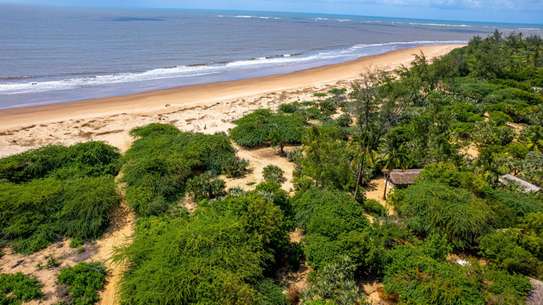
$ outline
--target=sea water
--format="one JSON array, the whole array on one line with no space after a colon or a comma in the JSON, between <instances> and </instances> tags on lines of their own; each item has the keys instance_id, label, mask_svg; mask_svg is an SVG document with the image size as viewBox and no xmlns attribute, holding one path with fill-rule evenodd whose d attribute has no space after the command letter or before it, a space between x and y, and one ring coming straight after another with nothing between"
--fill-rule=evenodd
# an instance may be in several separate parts
<instances>
[{"instance_id":1,"label":"sea water","mask_svg":"<svg viewBox=\"0 0 543 305\"><path fill-rule=\"evenodd\" d=\"M541 35L543 28L537 25L491 24L447 21L288 13L158 9L139 10L63 8L28 6L0 5L0 108L8 108L113 96L188 85L249 78L284 73L346 61L399 49L438 43L464 43L475 35L484 36L497 29L507 32L515 31Z\"/></svg>"}]
</instances>

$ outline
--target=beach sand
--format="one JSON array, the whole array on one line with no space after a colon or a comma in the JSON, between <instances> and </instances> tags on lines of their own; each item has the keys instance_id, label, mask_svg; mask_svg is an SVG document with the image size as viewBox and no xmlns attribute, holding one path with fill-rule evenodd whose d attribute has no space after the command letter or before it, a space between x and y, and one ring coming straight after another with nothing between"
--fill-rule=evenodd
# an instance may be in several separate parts
<instances>
[{"instance_id":1,"label":"beach sand","mask_svg":"<svg viewBox=\"0 0 543 305\"><path fill-rule=\"evenodd\" d=\"M67 145L90 140L103 140L124 151L130 146L131 139L128 133L133 128L154 122L170 123L183 130L210 133L226 131L233 126L231 122L249 112L259 108L274 108L284 102L311 99L314 93L326 91L334 87L346 87L362 73L373 70L391 70L403 65L409 65L416 54L424 53L430 59L447 53L462 45L436 45L395 51L380 55L365 57L354 61L296 72L288 74L241 80L183 87L124 96L50 105L0 110L0 157L6 156L49 144L63 144Z\"/></svg>"}]
</instances>

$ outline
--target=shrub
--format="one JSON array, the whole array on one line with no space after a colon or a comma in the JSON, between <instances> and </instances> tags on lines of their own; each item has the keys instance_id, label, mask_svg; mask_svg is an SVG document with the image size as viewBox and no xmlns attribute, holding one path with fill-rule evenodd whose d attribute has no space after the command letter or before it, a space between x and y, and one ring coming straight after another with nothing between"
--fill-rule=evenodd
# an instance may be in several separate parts
<instances>
[{"instance_id":1,"label":"shrub","mask_svg":"<svg viewBox=\"0 0 543 305\"><path fill-rule=\"evenodd\" d=\"M223 180L217 179L207 173L205 173L190 179L187 183L187 192L191 193L197 201L204 199L212 199L220 197L226 195L225 188L225 183Z\"/></svg>"},{"instance_id":2,"label":"shrub","mask_svg":"<svg viewBox=\"0 0 543 305\"><path fill-rule=\"evenodd\" d=\"M513 120L511 117L504 113L499 111L495 111L490 113L490 118L496 125L500 126L504 125L509 122L512 122Z\"/></svg>"},{"instance_id":3,"label":"shrub","mask_svg":"<svg viewBox=\"0 0 543 305\"><path fill-rule=\"evenodd\" d=\"M144 218L138 221L134 243L123 251L120 259L128 259L132 268L125 275L121 284L121 304L190 304L194 303L209 304L270 304L281 299L276 288L263 275L267 269L273 270L274 257L283 251L282 247L287 244L287 236L283 226L282 214L279 208L256 192L250 192L210 202L203 201L196 213L190 218L169 217L165 216Z\"/></svg>"},{"instance_id":4,"label":"shrub","mask_svg":"<svg viewBox=\"0 0 543 305\"><path fill-rule=\"evenodd\" d=\"M350 115L346 113L342 114L336 119L338 126L346 128L346 127L350 127L350 126L352 123L352 119Z\"/></svg>"},{"instance_id":5,"label":"shrub","mask_svg":"<svg viewBox=\"0 0 543 305\"><path fill-rule=\"evenodd\" d=\"M364 304L364 300L363 295L360 291L354 277L356 266L352 262L349 257L344 257L337 262L327 265L319 271L311 275L309 288L304 294L302 304L316 304L313 302L321 302L325 304L350 305L355 304Z\"/></svg>"},{"instance_id":6,"label":"shrub","mask_svg":"<svg viewBox=\"0 0 543 305\"><path fill-rule=\"evenodd\" d=\"M529 281L523 277L509 274L486 267L479 266L476 261L471 261L468 266L464 266L448 263L441 258L434 258L425 253L429 247L424 245L420 246L407 245L398 247L388 253L390 262L385 269L384 285L386 293L396 296L401 304L449 304L453 305L466 304L498 304L505 305L511 304L520 305L525 303L525 299L531 289Z\"/></svg>"},{"instance_id":7,"label":"shrub","mask_svg":"<svg viewBox=\"0 0 543 305\"><path fill-rule=\"evenodd\" d=\"M231 130L230 134L234 141L240 145L245 147L252 148L262 146L276 145L282 147L288 144L300 144L305 124L303 120L298 115L276 114L268 110L258 110L234 122L237 126Z\"/></svg>"},{"instance_id":8,"label":"shrub","mask_svg":"<svg viewBox=\"0 0 543 305\"><path fill-rule=\"evenodd\" d=\"M482 175L478 174L472 169L467 169L459 168L455 165L451 163L434 163L425 167L418 179L430 182L442 183L455 188L461 188L466 189L476 194L482 194L490 190L490 186L489 184Z\"/></svg>"},{"instance_id":9,"label":"shrub","mask_svg":"<svg viewBox=\"0 0 543 305\"><path fill-rule=\"evenodd\" d=\"M66 268L61 270L58 276L58 282L66 286L68 290L68 297L67 304L82 305L92 305L99 301L99 296L98 292L104 287L105 281L107 274L106 268L100 263L80 263L72 267Z\"/></svg>"},{"instance_id":10,"label":"shrub","mask_svg":"<svg viewBox=\"0 0 543 305\"><path fill-rule=\"evenodd\" d=\"M364 209L367 213L381 217L384 217L388 215L388 212L386 208L381 204L375 200L369 199L368 199L364 201L363 207Z\"/></svg>"},{"instance_id":11,"label":"shrub","mask_svg":"<svg viewBox=\"0 0 543 305\"><path fill-rule=\"evenodd\" d=\"M538 195L502 190L491 190L486 193L486 200L493 209L497 217L497 225L502 228L512 226L517 224L526 216L531 213L539 212L543 212L543 200Z\"/></svg>"},{"instance_id":12,"label":"shrub","mask_svg":"<svg viewBox=\"0 0 543 305\"><path fill-rule=\"evenodd\" d=\"M261 298L255 303L265 305L288 305L288 303L281 287L268 278L257 283L256 288Z\"/></svg>"},{"instance_id":13,"label":"shrub","mask_svg":"<svg viewBox=\"0 0 543 305\"><path fill-rule=\"evenodd\" d=\"M309 234L318 234L334 238L342 233L351 231L362 230L367 227L368 224L363 215L363 208L348 194L343 192L330 190L321 190L313 188L305 192L297 193L293 200L298 225L302 228Z\"/></svg>"},{"instance_id":14,"label":"shrub","mask_svg":"<svg viewBox=\"0 0 543 305\"><path fill-rule=\"evenodd\" d=\"M286 179L284 177L284 171L280 168L276 166L272 165L267 165L263 170L263 174L265 181L270 182L274 182L279 184L283 183Z\"/></svg>"},{"instance_id":15,"label":"shrub","mask_svg":"<svg viewBox=\"0 0 543 305\"><path fill-rule=\"evenodd\" d=\"M477 198L469 192L460 188L454 188L438 183L422 181L406 189L394 191L393 202L397 208L399 215L404 218L407 225L412 231L421 236L436 234L445 235L451 244L457 249L469 249L476 246L478 237L488 232L494 217L493 213L483 200Z\"/></svg>"},{"instance_id":16,"label":"shrub","mask_svg":"<svg viewBox=\"0 0 543 305\"><path fill-rule=\"evenodd\" d=\"M121 164L120 155L117 149L101 142L87 142L67 147L55 145L45 147L9 157L0 160L0 180L4 179L10 182L17 183L28 182L32 180L47 177L56 177L60 179L66 179L91 176L95 177L107 175L113 176L117 174Z\"/></svg>"},{"instance_id":17,"label":"shrub","mask_svg":"<svg viewBox=\"0 0 543 305\"><path fill-rule=\"evenodd\" d=\"M331 115L335 113L336 113L338 106L335 100L328 98L330 99L326 99L319 102L319 106L321 113L325 114L326 115Z\"/></svg>"},{"instance_id":18,"label":"shrub","mask_svg":"<svg viewBox=\"0 0 543 305\"><path fill-rule=\"evenodd\" d=\"M249 161L242 159L235 158L230 162L225 165L225 169L224 170L226 175L229 177L237 178L242 177L248 172Z\"/></svg>"},{"instance_id":19,"label":"shrub","mask_svg":"<svg viewBox=\"0 0 543 305\"><path fill-rule=\"evenodd\" d=\"M13 305L19 305L33 300L37 300L43 297L42 289L42 285L35 277L22 274L23 273L17 273L15 274L0 274L0 304Z\"/></svg>"},{"instance_id":20,"label":"shrub","mask_svg":"<svg viewBox=\"0 0 543 305\"><path fill-rule=\"evenodd\" d=\"M279 106L279 110L284 113L294 113L298 111L301 105L299 103L295 102L292 103L282 104Z\"/></svg>"},{"instance_id":21,"label":"shrub","mask_svg":"<svg viewBox=\"0 0 543 305\"><path fill-rule=\"evenodd\" d=\"M15 250L24 253L30 253L41 249L63 236L84 240L89 240L97 238L104 232L110 222L110 212L119 205L120 200L112 177L91 177L74 179L63 182L52 178L37 180L24 184L0 183L0 228L2 240L11 243Z\"/></svg>"},{"instance_id":22,"label":"shrub","mask_svg":"<svg viewBox=\"0 0 543 305\"><path fill-rule=\"evenodd\" d=\"M109 177L99 177L95 178L85 178L72 180L65 184L63 198L64 203L63 207L59 212L59 220L64 228L64 234L72 238L87 240L98 238L107 228L110 222L111 211L119 205L120 199L117 193L113 179Z\"/></svg>"},{"instance_id":23,"label":"shrub","mask_svg":"<svg viewBox=\"0 0 543 305\"><path fill-rule=\"evenodd\" d=\"M480 243L480 254L484 257L489 259L496 263L501 268L503 268L511 272L534 276L541 276L543 269L543 263L535 256L523 246L524 238L520 230L516 229L507 229L491 233L482 237Z\"/></svg>"},{"instance_id":24,"label":"shrub","mask_svg":"<svg viewBox=\"0 0 543 305\"><path fill-rule=\"evenodd\" d=\"M36 251L63 237L75 238L85 241L99 237L109 225L109 217L111 210L118 206L120 200L116 190L113 176L117 174L121 164L120 155L117 149L101 142L87 142L66 147L62 146L48 146L9 157L0 160L0 244L10 244L17 252L30 253Z\"/></svg>"},{"instance_id":25,"label":"shrub","mask_svg":"<svg viewBox=\"0 0 543 305\"><path fill-rule=\"evenodd\" d=\"M202 134L181 132L172 126L155 124L133 130L132 133L140 137L125 155L124 180L127 184L126 198L130 206L135 210L138 215L158 215L168 210L185 191L187 181L202 172L208 172L213 176L225 173L232 175L238 175L245 171L246 163L238 159L235 155L235 151L228 138L225 134L206 135Z\"/></svg>"},{"instance_id":26,"label":"shrub","mask_svg":"<svg viewBox=\"0 0 543 305\"><path fill-rule=\"evenodd\" d=\"M293 200L293 204L296 214L295 218L298 226L304 229L305 235L303 246L307 261L315 270L321 270L325 265L338 262L342 257L346 256L350 258L355 266L363 272L370 274L378 273L381 267L381 255L379 254L382 250L381 239L373 235L369 229L369 224L364 216L362 207L349 194L338 191L326 190L319 190L314 187L304 192L297 193Z\"/></svg>"}]
</instances>

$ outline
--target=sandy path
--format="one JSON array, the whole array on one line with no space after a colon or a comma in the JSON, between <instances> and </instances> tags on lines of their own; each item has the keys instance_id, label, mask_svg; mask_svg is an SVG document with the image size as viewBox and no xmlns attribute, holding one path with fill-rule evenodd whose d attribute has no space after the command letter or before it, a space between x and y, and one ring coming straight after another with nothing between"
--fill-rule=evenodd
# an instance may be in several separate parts
<instances>
[{"instance_id":1,"label":"sandy path","mask_svg":"<svg viewBox=\"0 0 543 305\"><path fill-rule=\"evenodd\" d=\"M108 233L105 234L104 237L96 242L98 250L93 259L103 262L108 270L108 277L106 285L100 295L101 299L98 305L113 305L118 304L118 287L121 281L123 273L125 272L127 267L126 263L115 263L111 259L116 249L129 244L132 240L135 228L135 217L134 213L127 205L124 197L125 193L123 184L120 184L121 174L117 179L119 191L122 197L122 202L120 207L112 217L114 221Z\"/></svg>"},{"instance_id":2,"label":"sandy path","mask_svg":"<svg viewBox=\"0 0 543 305\"><path fill-rule=\"evenodd\" d=\"M284 173L285 181L282 185L283 190L290 192L293 190L293 186L292 182L295 165L294 163L290 162L284 157L279 156L276 148L262 148L249 150L236 146L237 153L235 154L240 158L249 161L249 173L244 177L240 179L230 179L222 177L226 182L226 188L228 189L237 187L246 190L250 190L256 185L264 181L263 174L263 169L269 165L274 165L282 169Z\"/></svg>"},{"instance_id":3,"label":"sandy path","mask_svg":"<svg viewBox=\"0 0 543 305\"><path fill-rule=\"evenodd\" d=\"M369 187L365 194L366 198L369 199L375 200L385 207L387 210L389 215L396 215L393 205L392 207L383 197L385 188L385 180L382 176L381 178L375 179L370 181ZM387 193L389 193L393 186L389 183L387 187Z\"/></svg>"}]
</instances>

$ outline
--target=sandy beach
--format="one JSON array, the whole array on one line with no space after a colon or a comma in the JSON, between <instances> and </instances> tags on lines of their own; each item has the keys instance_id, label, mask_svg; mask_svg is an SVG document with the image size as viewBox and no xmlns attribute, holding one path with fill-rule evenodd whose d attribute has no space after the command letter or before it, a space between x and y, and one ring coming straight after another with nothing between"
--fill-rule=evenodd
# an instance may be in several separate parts
<instances>
[{"instance_id":1,"label":"sandy beach","mask_svg":"<svg viewBox=\"0 0 543 305\"><path fill-rule=\"evenodd\" d=\"M125 151L131 142L128 132L133 128L154 122L171 123L183 130L210 133L226 131L232 127L232 121L255 109L262 108L274 108L282 103L310 99L314 93L326 91L334 87L346 87L362 73L373 70L391 70L403 65L409 65L415 54L424 53L429 59L441 56L463 45L433 45L395 51L376 56L364 57L354 61L305 70L288 74L242 80L183 87L124 96L41 106L0 110L0 157L9 155L48 144L69 144L92 140L103 140Z\"/></svg>"}]
</instances>

